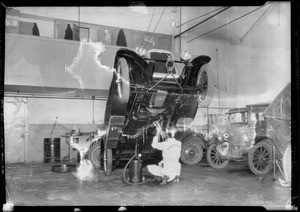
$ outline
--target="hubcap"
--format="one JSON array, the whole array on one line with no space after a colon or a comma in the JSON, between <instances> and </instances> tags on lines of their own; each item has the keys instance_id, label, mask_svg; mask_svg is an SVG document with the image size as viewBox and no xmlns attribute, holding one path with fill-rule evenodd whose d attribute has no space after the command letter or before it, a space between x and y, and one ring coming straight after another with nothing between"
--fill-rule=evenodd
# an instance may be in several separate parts
<instances>
[{"instance_id":1,"label":"hubcap","mask_svg":"<svg viewBox=\"0 0 300 212\"><path fill-rule=\"evenodd\" d=\"M189 153L189 155L193 156L194 155L194 151L192 150L190 150Z\"/></svg>"},{"instance_id":2,"label":"hubcap","mask_svg":"<svg viewBox=\"0 0 300 212\"><path fill-rule=\"evenodd\" d=\"M100 148L95 149L92 153L91 157L91 161L97 166L101 166L101 157Z\"/></svg>"},{"instance_id":3,"label":"hubcap","mask_svg":"<svg viewBox=\"0 0 300 212\"><path fill-rule=\"evenodd\" d=\"M186 161L193 162L197 160L198 160L199 157L201 157L201 153L200 152L199 147L196 146L192 144L188 144L188 145L184 147L183 152L183 156Z\"/></svg>"}]
</instances>

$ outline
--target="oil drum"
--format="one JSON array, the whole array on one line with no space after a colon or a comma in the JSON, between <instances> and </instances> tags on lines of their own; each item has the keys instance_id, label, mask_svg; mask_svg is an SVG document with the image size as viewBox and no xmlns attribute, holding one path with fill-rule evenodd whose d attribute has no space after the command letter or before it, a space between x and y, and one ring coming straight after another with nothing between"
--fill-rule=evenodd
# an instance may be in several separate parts
<instances>
[{"instance_id":1,"label":"oil drum","mask_svg":"<svg viewBox=\"0 0 300 212\"><path fill-rule=\"evenodd\" d=\"M44 163L51 163L60 162L60 138L44 138Z\"/></svg>"},{"instance_id":2,"label":"oil drum","mask_svg":"<svg viewBox=\"0 0 300 212\"><path fill-rule=\"evenodd\" d=\"M129 167L129 182L134 183L138 183L142 182L142 160L139 158L132 160Z\"/></svg>"}]
</instances>

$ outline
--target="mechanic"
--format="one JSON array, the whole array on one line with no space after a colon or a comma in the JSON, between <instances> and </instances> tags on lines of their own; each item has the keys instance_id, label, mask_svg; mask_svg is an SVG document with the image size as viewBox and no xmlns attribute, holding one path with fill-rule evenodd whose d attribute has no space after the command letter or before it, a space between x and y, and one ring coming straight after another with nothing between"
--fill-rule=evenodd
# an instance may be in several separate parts
<instances>
[{"instance_id":1,"label":"mechanic","mask_svg":"<svg viewBox=\"0 0 300 212\"><path fill-rule=\"evenodd\" d=\"M172 127L168 129L167 134L167 139L162 142L158 142L160 135L164 136L161 127L159 123L155 122L156 130L157 132L153 139L152 143L152 147L162 151L162 155L163 159L156 165L149 165L146 167L146 171L155 177L158 181L163 181L159 184L164 185L167 183L174 182L178 183L181 169L181 165L179 161L181 150L181 142L174 138L176 131L176 129Z\"/></svg>"}]
</instances>

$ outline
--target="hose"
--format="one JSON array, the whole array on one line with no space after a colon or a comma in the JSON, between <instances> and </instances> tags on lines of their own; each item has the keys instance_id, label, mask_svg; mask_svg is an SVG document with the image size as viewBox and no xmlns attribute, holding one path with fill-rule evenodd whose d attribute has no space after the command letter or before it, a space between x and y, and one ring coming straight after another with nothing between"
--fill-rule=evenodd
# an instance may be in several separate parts
<instances>
[{"instance_id":1,"label":"hose","mask_svg":"<svg viewBox=\"0 0 300 212\"><path fill-rule=\"evenodd\" d=\"M132 183L127 180L126 175L126 170L128 166L131 162L137 155L136 153L135 153L132 158L128 161L124 168L123 173L123 177L126 183L130 185L140 185L150 182L152 182L156 179L150 179L146 181L138 183Z\"/></svg>"}]
</instances>

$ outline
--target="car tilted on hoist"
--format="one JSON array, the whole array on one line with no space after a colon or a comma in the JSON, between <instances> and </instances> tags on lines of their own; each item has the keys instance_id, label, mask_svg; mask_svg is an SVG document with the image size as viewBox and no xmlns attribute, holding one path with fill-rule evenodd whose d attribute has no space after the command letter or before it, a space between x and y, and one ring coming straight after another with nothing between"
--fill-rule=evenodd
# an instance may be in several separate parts
<instances>
[{"instance_id":1,"label":"car tilted on hoist","mask_svg":"<svg viewBox=\"0 0 300 212\"><path fill-rule=\"evenodd\" d=\"M193 60L188 52L184 52L180 54L180 60L174 60L174 55L169 51L157 49L153 49L146 51L138 47L134 51L124 48L119 49L116 54L114 65L115 70L109 91L105 114L105 123L107 130L107 135L102 139L92 145L89 154L89 158L95 167L103 167L105 175L110 175L113 166L124 160L128 160L135 151L142 153L143 161L153 159L159 161L161 158L161 151L156 150L151 147L152 140L156 132L153 122L158 121L165 130L169 126L175 126L178 120L182 118L194 118L196 114L198 107L206 107L210 104L213 94L213 82L212 71L208 65L211 59L209 56L197 56ZM189 148L196 154L198 149L202 155L203 142L202 137L191 134L182 136L183 142L188 144ZM199 157L195 155L194 157L184 158L186 163L199 163ZM183 66L182 71L178 70L178 66ZM190 147L193 142L195 149Z\"/></svg>"}]
</instances>

